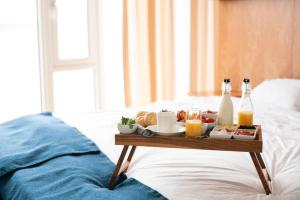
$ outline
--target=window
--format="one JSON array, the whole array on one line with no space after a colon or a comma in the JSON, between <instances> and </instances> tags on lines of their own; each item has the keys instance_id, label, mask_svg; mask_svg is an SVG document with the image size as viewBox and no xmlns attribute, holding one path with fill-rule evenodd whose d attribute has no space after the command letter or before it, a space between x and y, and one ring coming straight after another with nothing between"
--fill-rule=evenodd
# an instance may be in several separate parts
<instances>
[{"instance_id":1,"label":"window","mask_svg":"<svg viewBox=\"0 0 300 200\"><path fill-rule=\"evenodd\" d=\"M101 86L101 78L99 58L99 25L98 8L99 10L98 0L39 0L40 18L40 36L41 34L43 69L42 74L43 106L44 110L53 110L57 112L88 112L102 109L101 108L100 90ZM77 99L81 97L81 101Z\"/></svg>"},{"instance_id":2,"label":"window","mask_svg":"<svg viewBox=\"0 0 300 200\"><path fill-rule=\"evenodd\" d=\"M58 60L79 59L89 58L88 32L88 14L87 0L56 0L56 10L57 30L58 56Z\"/></svg>"},{"instance_id":3,"label":"window","mask_svg":"<svg viewBox=\"0 0 300 200\"><path fill-rule=\"evenodd\" d=\"M27 114L39 112L41 108L39 68L38 43L37 23L36 0L8 0L6 1L0 1L0 65L0 89L1 93L0 104L0 119L1 121Z\"/></svg>"},{"instance_id":4,"label":"window","mask_svg":"<svg viewBox=\"0 0 300 200\"><path fill-rule=\"evenodd\" d=\"M60 71L54 72L53 77L53 81L54 85L53 89L54 93L54 104L57 111L66 113L83 112L93 112L95 109L94 104L95 106L94 89L94 77L92 69L81 69L77 70L65 71Z\"/></svg>"}]
</instances>

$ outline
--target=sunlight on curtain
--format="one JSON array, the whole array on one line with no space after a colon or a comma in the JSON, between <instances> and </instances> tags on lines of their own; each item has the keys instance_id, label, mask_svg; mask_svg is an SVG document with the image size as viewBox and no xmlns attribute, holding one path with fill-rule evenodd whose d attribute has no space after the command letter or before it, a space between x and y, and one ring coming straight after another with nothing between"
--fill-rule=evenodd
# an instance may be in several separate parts
<instances>
[{"instance_id":1,"label":"sunlight on curtain","mask_svg":"<svg viewBox=\"0 0 300 200\"><path fill-rule=\"evenodd\" d=\"M190 8L191 6L190 1L174 0L174 29L175 57L174 55L175 63L175 98L181 98L187 95L189 91L190 59Z\"/></svg>"},{"instance_id":2,"label":"sunlight on curtain","mask_svg":"<svg viewBox=\"0 0 300 200\"><path fill-rule=\"evenodd\" d=\"M202 1L195 0L191 0L191 46L190 79L190 88L189 95L209 95L213 94L214 88L214 81L213 42L214 38L213 25L213 0L200 0Z\"/></svg>"},{"instance_id":3,"label":"sunlight on curtain","mask_svg":"<svg viewBox=\"0 0 300 200\"><path fill-rule=\"evenodd\" d=\"M40 85L39 74L38 39L37 30L36 0L11 0L7 1L0 1L0 81L0 89L1 93L0 104L0 121L5 120L22 115L41 111Z\"/></svg>"},{"instance_id":4,"label":"sunlight on curtain","mask_svg":"<svg viewBox=\"0 0 300 200\"><path fill-rule=\"evenodd\" d=\"M174 69L173 16L173 4L171 0L163 1L156 0L154 1L147 0L143 1L135 0L126 0L124 6L124 42L125 60L128 62L124 63L125 72L125 93L127 101L125 105L143 105L158 100L170 100L174 98L174 78L175 74Z\"/></svg>"},{"instance_id":5,"label":"sunlight on curtain","mask_svg":"<svg viewBox=\"0 0 300 200\"><path fill-rule=\"evenodd\" d=\"M214 79L213 62L207 59L213 59L213 53L212 42L207 41L209 33L209 39L213 40L213 33L206 30L214 26L207 23L213 23L213 20L208 21L208 12L212 12L213 9L208 10L208 5L213 8L213 1L203 0L200 1L196 0L185 1L181 0L145 0L141 1L137 0L124 0L124 54L126 62L124 64L126 105L143 105L158 100L172 100L175 98L180 98L189 94L198 95L206 92L214 86L210 82Z\"/></svg>"},{"instance_id":6,"label":"sunlight on curtain","mask_svg":"<svg viewBox=\"0 0 300 200\"><path fill-rule=\"evenodd\" d=\"M207 86L206 90L209 91L215 91L215 80L214 53L214 4L213 0L209 0L208 2L207 13L207 59L206 57L207 63Z\"/></svg>"},{"instance_id":7,"label":"sunlight on curtain","mask_svg":"<svg viewBox=\"0 0 300 200\"><path fill-rule=\"evenodd\" d=\"M128 86L130 87L130 94L130 99L131 105L140 105L144 104L151 99L151 83L150 68L151 68L149 60L149 54L148 15L148 1L131 0L127 1L127 10L128 38L124 38L124 40L128 40L128 57L129 63L128 70L124 73L128 73L130 78Z\"/></svg>"},{"instance_id":8,"label":"sunlight on curtain","mask_svg":"<svg viewBox=\"0 0 300 200\"><path fill-rule=\"evenodd\" d=\"M123 52L123 44L122 46L123 38L123 25L122 27L123 19L123 3L122 5L123 0L108 0L110 1L103 0L100 4L100 39L100 55L101 65L103 76L103 82L102 93L104 104L104 108L107 110L113 110L123 108L125 105L124 93Z\"/></svg>"},{"instance_id":9,"label":"sunlight on curtain","mask_svg":"<svg viewBox=\"0 0 300 200\"><path fill-rule=\"evenodd\" d=\"M174 51L174 16L173 7L174 5L172 0L167 0L163 1L157 0L155 1L156 27L156 53L157 75L156 73L157 79L157 96L158 96L157 100L170 100L174 99L175 89L175 74Z\"/></svg>"}]
</instances>

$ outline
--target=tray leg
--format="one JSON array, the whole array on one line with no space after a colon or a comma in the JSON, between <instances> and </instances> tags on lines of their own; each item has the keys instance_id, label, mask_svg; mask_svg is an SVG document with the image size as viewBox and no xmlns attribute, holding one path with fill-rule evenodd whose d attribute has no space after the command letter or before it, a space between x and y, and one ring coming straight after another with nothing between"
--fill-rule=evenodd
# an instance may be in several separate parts
<instances>
[{"instance_id":1,"label":"tray leg","mask_svg":"<svg viewBox=\"0 0 300 200\"><path fill-rule=\"evenodd\" d=\"M115 184L115 182L117 178L122 172L126 172L129 166L131 160L135 151L136 147L137 146L132 146L132 147L129 154L127 159L125 163L123 165L123 162L129 147L128 145L124 145L123 149L121 153L118 161L114 171L111 177L109 184L109 189L112 190L114 188Z\"/></svg>"},{"instance_id":2,"label":"tray leg","mask_svg":"<svg viewBox=\"0 0 300 200\"><path fill-rule=\"evenodd\" d=\"M119 170L119 174L123 172L127 172L127 170L131 161L136 148L136 146L132 146L130 152L126 161L122 166L120 172Z\"/></svg>"},{"instance_id":3,"label":"tray leg","mask_svg":"<svg viewBox=\"0 0 300 200\"><path fill-rule=\"evenodd\" d=\"M266 193L268 196L271 192L271 191L265 176L263 172L262 167L258 158L256 154L257 153L251 152L249 152L252 160L254 164L258 174L263 186ZM262 160L261 158L261 160L263 164L264 165L263 161Z\"/></svg>"},{"instance_id":4,"label":"tray leg","mask_svg":"<svg viewBox=\"0 0 300 200\"><path fill-rule=\"evenodd\" d=\"M265 165L260 153L255 153L256 156L259 162L261 167L265 172L268 180L271 181L271 179Z\"/></svg>"}]
</instances>

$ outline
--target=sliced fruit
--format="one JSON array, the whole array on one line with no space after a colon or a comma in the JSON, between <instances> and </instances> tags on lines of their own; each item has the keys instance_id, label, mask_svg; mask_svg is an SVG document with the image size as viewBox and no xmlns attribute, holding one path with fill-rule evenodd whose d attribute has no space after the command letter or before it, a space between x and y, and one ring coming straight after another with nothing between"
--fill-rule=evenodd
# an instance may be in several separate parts
<instances>
[{"instance_id":1,"label":"sliced fruit","mask_svg":"<svg viewBox=\"0 0 300 200\"><path fill-rule=\"evenodd\" d=\"M182 110L180 111L178 111L177 114L177 120L180 121L185 121L186 117L186 112Z\"/></svg>"}]
</instances>

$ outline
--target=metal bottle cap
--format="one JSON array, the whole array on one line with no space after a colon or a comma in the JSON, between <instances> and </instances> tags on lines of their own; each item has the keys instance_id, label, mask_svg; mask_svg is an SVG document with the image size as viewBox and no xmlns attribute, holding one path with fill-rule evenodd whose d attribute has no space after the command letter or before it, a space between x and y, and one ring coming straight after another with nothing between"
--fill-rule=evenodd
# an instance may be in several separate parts
<instances>
[{"instance_id":1,"label":"metal bottle cap","mask_svg":"<svg viewBox=\"0 0 300 200\"><path fill-rule=\"evenodd\" d=\"M243 82L246 83L250 83L250 79L246 78L244 78Z\"/></svg>"},{"instance_id":2,"label":"metal bottle cap","mask_svg":"<svg viewBox=\"0 0 300 200\"><path fill-rule=\"evenodd\" d=\"M226 83L230 83L230 79L224 79L224 81L222 82Z\"/></svg>"}]
</instances>

